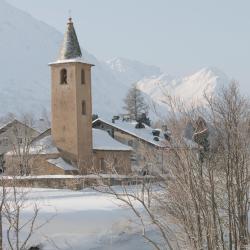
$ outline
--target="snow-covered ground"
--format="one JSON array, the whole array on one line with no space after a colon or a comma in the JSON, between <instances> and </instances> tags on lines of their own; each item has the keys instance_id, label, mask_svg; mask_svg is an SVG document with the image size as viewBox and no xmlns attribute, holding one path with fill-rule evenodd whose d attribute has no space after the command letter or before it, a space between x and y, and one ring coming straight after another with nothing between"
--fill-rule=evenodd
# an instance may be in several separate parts
<instances>
[{"instance_id":1,"label":"snow-covered ground","mask_svg":"<svg viewBox=\"0 0 250 250\"><path fill-rule=\"evenodd\" d=\"M59 249L90 250L109 250L113 249L120 250L127 250L152 249L145 242L141 235L139 226L135 224L135 218L129 209L121 205L112 197L108 195L96 192L90 189L86 189L81 191L61 190L51 189L38 189L32 188L28 194L28 200L31 204L36 203L40 210L37 222L39 224L44 223L48 218L50 222L37 231L32 239L33 243L42 243L45 250ZM33 213L32 206L26 208L23 212L22 218L27 220Z\"/></svg>"}]
</instances>

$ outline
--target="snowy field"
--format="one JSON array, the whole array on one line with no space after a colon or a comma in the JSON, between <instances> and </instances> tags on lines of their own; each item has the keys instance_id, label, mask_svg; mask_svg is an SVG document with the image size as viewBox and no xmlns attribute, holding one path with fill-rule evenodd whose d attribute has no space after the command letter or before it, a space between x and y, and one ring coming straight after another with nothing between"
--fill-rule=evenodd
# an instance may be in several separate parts
<instances>
[{"instance_id":1,"label":"snowy field","mask_svg":"<svg viewBox=\"0 0 250 250\"><path fill-rule=\"evenodd\" d=\"M37 204L40 210L36 224L41 224L49 219L50 223L46 224L36 232L32 239L33 244L41 243L45 250L59 249L90 250L109 250L113 249L120 250L137 250L141 249L145 250L152 249L145 242L140 233L140 227L135 224L135 217L127 208L118 203L115 199L108 195L102 194L89 189L78 191L47 189L38 189L32 188L28 194L28 201ZM22 218L27 219L32 215L33 208L29 207L23 211Z\"/></svg>"}]
</instances>

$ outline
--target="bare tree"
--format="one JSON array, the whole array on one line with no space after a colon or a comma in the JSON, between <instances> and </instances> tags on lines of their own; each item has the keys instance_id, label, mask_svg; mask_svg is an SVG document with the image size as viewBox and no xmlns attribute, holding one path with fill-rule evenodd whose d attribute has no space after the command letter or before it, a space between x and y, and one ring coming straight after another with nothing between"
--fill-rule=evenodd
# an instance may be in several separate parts
<instances>
[{"instance_id":1,"label":"bare tree","mask_svg":"<svg viewBox=\"0 0 250 250\"><path fill-rule=\"evenodd\" d=\"M143 176L135 176L133 173L125 175L119 175L117 172L117 166L122 163L119 161L114 164L113 156L105 160L105 171L98 169L93 169L93 173L95 173L97 177L97 186L95 185L92 187L99 192L110 194L127 206L135 215L141 228L141 234L154 248L159 250L162 249L170 250L175 249L179 249L178 243L176 240L171 227L162 220L162 215L156 211L159 209L155 205L156 197L158 197L158 189L162 187L156 184L156 180L160 179L155 176L151 176L147 175ZM155 152L146 151L148 162L155 162ZM152 234L155 230L159 233L160 237L156 236L156 240ZM118 182L120 184L119 189L115 186ZM135 184L132 187L131 184Z\"/></svg>"},{"instance_id":2,"label":"bare tree","mask_svg":"<svg viewBox=\"0 0 250 250\"><path fill-rule=\"evenodd\" d=\"M28 195L31 191L27 188L17 187L18 183L18 179L13 176L12 178L2 176L0 182L1 180L1 191L0 214L0 249L23 250L27 250L30 244L31 247L30 240L32 236L33 236L34 232L50 221L52 217L40 224L37 224L36 222L39 210L37 204L32 205L28 199ZM22 217L25 209L32 206L33 206L34 214L33 212L27 220Z\"/></svg>"},{"instance_id":3,"label":"bare tree","mask_svg":"<svg viewBox=\"0 0 250 250\"><path fill-rule=\"evenodd\" d=\"M37 123L36 127L38 127L38 130L43 132L52 127L51 126L50 114L47 110L46 108L43 108L41 115L41 116L38 121L35 122Z\"/></svg>"},{"instance_id":4,"label":"bare tree","mask_svg":"<svg viewBox=\"0 0 250 250\"><path fill-rule=\"evenodd\" d=\"M172 107L172 111L168 121L171 129L173 140L172 152L174 157L170 157L170 165L171 177L174 177L174 181L168 181L165 190L166 199L158 199L165 201L162 206L183 228L189 240L190 245L195 249L246 249L249 241L248 230L248 210L249 173L248 170L250 157L249 150L250 141L249 134L249 114L250 110L249 101L239 94L238 87L234 81L228 88L223 88L218 94L211 97L206 97L208 105L206 109L202 109L194 108L190 111L185 109L184 105L174 103L170 101ZM186 142L183 139L183 133L181 133L188 122L193 126L193 140L195 140L198 146L197 150L190 149L180 150Z\"/></svg>"},{"instance_id":5,"label":"bare tree","mask_svg":"<svg viewBox=\"0 0 250 250\"><path fill-rule=\"evenodd\" d=\"M8 225L7 226L7 237L8 245L11 250L22 250L27 249L27 245L35 229L35 222L37 218L38 214L38 209L37 205L34 205L34 212L32 216L27 221L23 222L21 219L21 213L23 209L27 206L27 191L18 189L14 185L10 190L8 199L4 203L4 217L7 221ZM28 227L28 231L26 237L23 239L21 239L21 234Z\"/></svg>"},{"instance_id":6,"label":"bare tree","mask_svg":"<svg viewBox=\"0 0 250 250\"><path fill-rule=\"evenodd\" d=\"M242 97L239 92L238 85L236 82L232 82L228 89L224 88L220 94L217 97L207 98L211 112L211 121L215 128L220 140L217 146L220 156L220 163L225 183L226 197L225 207L224 208L227 215L229 240L229 249L240 249L242 250L247 248L249 241L248 221L249 201L249 173L250 151L250 133L249 129L250 125L250 104L248 99Z\"/></svg>"},{"instance_id":7,"label":"bare tree","mask_svg":"<svg viewBox=\"0 0 250 250\"><path fill-rule=\"evenodd\" d=\"M42 227L47 224L52 220L54 216L51 217L45 220L41 223L38 223L37 221L39 213L39 207L37 203L31 202L29 198L30 190L29 188L21 187L18 183L18 178L14 177L7 182L10 187L7 188L5 187L6 190L4 202L2 204L2 218L4 221L4 225L6 228L6 240L5 249L17 250L38 249L42 248L41 244L32 245L32 238L35 233ZM32 213L26 218L24 218L24 212L26 208L33 209Z\"/></svg>"},{"instance_id":8,"label":"bare tree","mask_svg":"<svg viewBox=\"0 0 250 250\"><path fill-rule=\"evenodd\" d=\"M6 200L7 191L5 185L5 181L2 177L1 179L1 190L0 195L1 199L0 204L0 250L3 250L3 212L4 204Z\"/></svg>"},{"instance_id":9,"label":"bare tree","mask_svg":"<svg viewBox=\"0 0 250 250\"><path fill-rule=\"evenodd\" d=\"M109 185L103 180L97 190L111 194L128 206L140 220L143 230L143 235L155 249L206 249L210 250L245 249L249 246L248 217L249 208L248 201L249 184L250 140L250 109L249 100L241 96L236 83L232 83L228 87L221 90L218 95L207 97L207 108L187 108L182 102L170 97L165 102L169 104L169 109L167 121L171 135L169 140L170 148L167 153L167 164L163 165L163 170L154 171L152 176L137 177L137 183L134 188L130 188L125 180L120 190ZM158 166L155 162L155 154L151 158L152 151L144 149L148 162L152 159L151 166L157 170ZM153 228L160 234L156 239L149 231ZM188 125L191 130L185 135Z\"/></svg>"},{"instance_id":10,"label":"bare tree","mask_svg":"<svg viewBox=\"0 0 250 250\"><path fill-rule=\"evenodd\" d=\"M18 164L20 168L20 174L23 175L28 175L30 174L30 170L29 161L31 157L30 152L30 146L31 142L35 135L35 131L33 129L35 122L33 116L32 116L28 114L24 114L22 118L23 128L19 129L16 125L13 129L12 147L15 155L18 160Z\"/></svg>"},{"instance_id":11,"label":"bare tree","mask_svg":"<svg viewBox=\"0 0 250 250\"><path fill-rule=\"evenodd\" d=\"M145 100L140 90L138 88L137 90L136 84L133 84L129 91L128 92L126 97L124 100L125 105L124 108L128 113L131 117L132 119L136 120L144 113L148 114L148 110L149 108L145 101Z\"/></svg>"},{"instance_id":12,"label":"bare tree","mask_svg":"<svg viewBox=\"0 0 250 250\"><path fill-rule=\"evenodd\" d=\"M8 139L8 153L12 157L13 161L11 168L11 174L18 175L30 175L30 168L29 163L32 156L30 153L30 146L32 141L39 133L34 128L35 120L30 114L26 114L21 117L19 121L15 119L10 121L8 130L5 131L5 135ZM10 168L8 172L10 174ZM6 158L8 156L5 156L5 160Z\"/></svg>"}]
</instances>

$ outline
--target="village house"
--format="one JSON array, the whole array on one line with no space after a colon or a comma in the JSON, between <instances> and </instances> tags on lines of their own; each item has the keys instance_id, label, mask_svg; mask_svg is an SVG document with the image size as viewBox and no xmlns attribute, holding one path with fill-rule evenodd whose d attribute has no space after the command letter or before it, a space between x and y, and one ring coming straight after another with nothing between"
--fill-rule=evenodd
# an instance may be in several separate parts
<instances>
[{"instance_id":1,"label":"village house","mask_svg":"<svg viewBox=\"0 0 250 250\"><path fill-rule=\"evenodd\" d=\"M39 132L27 124L21 122L16 119L12 119L12 120L7 122L0 125L0 172L1 174L4 170L4 155L11 150L11 151L15 151L16 154L20 154L23 149L24 151L26 147L27 148L31 141L39 135Z\"/></svg>"},{"instance_id":2,"label":"village house","mask_svg":"<svg viewBox=\"0 0 250 250\"><path fill-rule=\"evenodd\" d=\"M131 155L131 159L132 165L135 170L139 170L153 172L157 170L163 172L167 168L166 164L168 163L167 158L169 154L171 146L170 143L170 134L166 127L162 129L154 129L150 127L145 124L128 119L123 119L118 116L114 120L114 118L110 121L102 118L98 118L93 121L93 128L101 129L109 133L111 137L120 142L133 148L133 151Z\"/></svg>"},{"instance_id":3,"label":"village house","mask_svg":"<svg viewBox=\"0 0 250 250\"><path fill-rule=\"evenodd\" d=\"M58 58L55 62L49 64L51 68L51 128L40 135L31 143L28 155L25 162L27 171L27 174L38 175L63 174L86 174L95 172L110 173L127 174L131 172L131 165L130 156L132 151L131 147L123 144L111 137L103 130L92 128L92 105L91 82L91 68L95 66L85 61L82 55L73 23L69 17L63 43ZM20 163L20 159L13 152L9 152L6 156L6 167L9 173L18 174L20 164L23 168L23 163Z\"/></svg>"}]
</instances>

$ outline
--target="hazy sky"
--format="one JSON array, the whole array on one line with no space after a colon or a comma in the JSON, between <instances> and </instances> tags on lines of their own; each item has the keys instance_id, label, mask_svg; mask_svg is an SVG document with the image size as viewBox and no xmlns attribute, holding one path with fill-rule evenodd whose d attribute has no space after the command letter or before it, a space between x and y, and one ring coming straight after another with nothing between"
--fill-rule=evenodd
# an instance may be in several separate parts
<instances>
[{"instance_id":1,"label":"hazy sky","mask_svg":"<svg viewBox=\"0 0 250 250\"><path fill-rule=\"evenodd\" d=\"M37 18L51 25L64 32L67 17L70 9L81 45L98 58L104 60L119 56L138 60L150 64L160 66L162 70L171 75L180 76L195 72L203 67L210 66L216 67L225 72L228 76L233 77L241 82L242 86L250 92L250 0L244 0L239 1L233 0L127 0L6 0L14 5L28 12Z\"/></svg>"}]
</instances>

